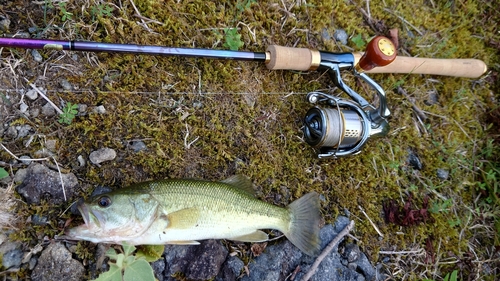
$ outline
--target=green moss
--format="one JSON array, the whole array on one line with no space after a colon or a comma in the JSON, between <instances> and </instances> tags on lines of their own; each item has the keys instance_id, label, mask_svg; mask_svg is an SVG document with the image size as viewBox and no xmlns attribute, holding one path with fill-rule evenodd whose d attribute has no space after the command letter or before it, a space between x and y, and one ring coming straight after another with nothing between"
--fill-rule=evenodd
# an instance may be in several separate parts
<instances>
[{"instance_id":1,"label":"green moss","mask_svg":"<svg viewBox=\"0 0 500 281\"><path fill-rule=\"evenodd\" d=\"M331 81L323 73L303 73L291 71L269 71L260 63L187 58L98 53L91 64L81 53L78 68L82 74L61 71L54 79L64 77L84 92L49 92L50 100L85 104L90 107L86 115L78 116L70 126L59 126L53 118L40 117L32 120L17 116L11 125L31 124L40 133L58 140L57 160L64 168L79 167L71 170L81 179L78 196L88 196L97 184L117 188L143 180L176 177L200 178L220 180L238 172L251 178L261 199L283 206L311 190L324 194L323 215L328 224L347 209L356 221L355 237L374 262L379 258L378 250L424 248L429 238L443 259L453 254L465 258L469 240L477 238L492 244L494 239L470 227L472 223L481 223L482 212L495 210L475 203L480 193L476 188L478 163L487 158L477 154L487 145L486 114L496 103L498 86L488 77L478 80L432 76L383 74L371 75L386 90L391 111L391 133L385 138L368 142L361 154L349 158L325 161L316 159L316 152L302 141L302 118L311 105L306 102L304 92L332 88ZM492 42L499 42L498 27L484 22L483 15L496 8L482 1L432 3L422 0L403 4L400 0L370 1L371 28L360 14L361 6L347 1L307 1L307 5L256 3L244 11L238 10L235 4L197 1L168 3L134 0L142 16L161 23L147 23L155 33L146 31L129 2L123 2L123 10L113 11L114 17L101 17L92 22L89 12L74 9L74 26L67 22L60 32L78 31L77 38L99 41L204 48L223 49L224 37L223 29L237 27L245 50L262 52L269 44L315 48L334 52L351 51L356 48L352 41L347 47L321 37L324 27L331 35L338 28L344 28L350 36L360 35L366 40L391 28L399 28L401 47L411 56L445 58L478 58L487 62L494 72L498 72L498 50ZM455 203L449 211L433 214L434 221L411 227L400 227L385 223L382 212L382 202L393 198L400 203L411 194L414 206L421 206L426 195L435 205L450 197ZM51 206L44 203L40 206L23 206L18 209L19 216L25 218L35 214L48 215L51 224L44 226L27 225L13 237L28 243L46 235L53 235L63 229L52 230L71 215L58 216L67 206ZM87 160L89 153L101 147L110 147L117 151L119 157L98 167L90 163L80 168L75 160L80 154ZM416 105L427 114L427 120L417 121L408 97L397 94L397 86L403 87ZM9 144L15 153L30 154L42 147L38 144L25 148L22 139ZM407 165L408 148L417 154L425 167L419 172ZM373 99L353 76L345 75L345 81L369 100ZM136 153L128 147L131 140L142 140L148 149ZM381 239L358 208L363 208L385 236ZM448 180L440 180L436 174L438 168L450 170ZM92 107L103 104L107 114L93 114ZM24 15L19 15L20 29L31 26ZM43 26L43 17L33 12L32 18L38 26ZM438 95L437 104L428 105L430 92ZM48 19L62 26L58 15L49 15ZM422 257L418 271L430 266ZM58 84L47 83L48 90L59 90ZM450 272L451 267L440 265L440 273ZM43 55L49 60L54 53L44 50ZM26 66L38 71L30 58ZM87 256L82 243L80 257ZM2 151L0 156L9 160L9 155ZM52 29L47 36L59 36ZM244 256L246 264L252 258Z\"/></svg>"}]
</instances>

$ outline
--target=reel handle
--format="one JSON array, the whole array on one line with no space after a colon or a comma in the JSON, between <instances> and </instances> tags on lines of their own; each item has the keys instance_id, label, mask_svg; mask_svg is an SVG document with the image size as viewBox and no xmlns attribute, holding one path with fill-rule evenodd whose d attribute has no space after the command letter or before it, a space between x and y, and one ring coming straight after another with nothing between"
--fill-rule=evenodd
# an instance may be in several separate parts
<instances>
[{"instance_id":1,"label":"reel handle","mask_svg":"<svg viewBox=\"0 0 500 281\"><path fill-rule=\"evenodd\" d=\"M385 37L381 36L377 36L368 43L366 50L363 55L355 66L356 70L360 72L368 71L374 68L388 65L395 60L396 56L396 49L392 41Z\"/></svg>"}]
</instances>

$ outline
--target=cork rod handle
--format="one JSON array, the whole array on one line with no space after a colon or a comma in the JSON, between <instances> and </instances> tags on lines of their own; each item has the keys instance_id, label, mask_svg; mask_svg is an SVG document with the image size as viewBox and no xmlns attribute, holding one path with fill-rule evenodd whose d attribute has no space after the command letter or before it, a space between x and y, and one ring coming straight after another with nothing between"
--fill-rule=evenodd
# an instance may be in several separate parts
<instances>
[{"instance_id":1,"label":"cork rod handle","mask_svg":"<svg viewBox=\"0 0 500 281\"><path fill-rule=\"evenodd\" d=\"M367 73L401 73L422 74L439 75L472 78L477 78L484 74L487 70L487 66L483 61L476 59L442 59L422 58L398 56L391 64L385 66L377 67L367 71ZM359 52L354 54L355 60L355 64L359 61L362 56Z\"/></svg>"}]
</instances>

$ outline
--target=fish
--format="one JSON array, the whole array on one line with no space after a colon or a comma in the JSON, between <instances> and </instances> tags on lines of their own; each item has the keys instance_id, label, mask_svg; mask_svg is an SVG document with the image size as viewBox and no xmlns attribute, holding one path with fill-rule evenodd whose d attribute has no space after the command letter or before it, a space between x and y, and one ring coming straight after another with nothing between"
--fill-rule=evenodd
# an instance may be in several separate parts
<instances>
[{"instance_id":1,"label":"fish","mask_svg":"<svg viewBox=\"0 0 500 281\"><path fill-rule=\"evenodd\" d=\"M70 240L82 240L98 243L145 245L175 244L180 245L197 245L199 240L212 239L225 239L244 242L268 242L268 234L261 229L274 229L283 233L292 244L308 255L316 256L321 248L319 235L321 216L319 196L316 192L311 192L299 198L286 207L280 207L260 200L255 197L252 182L244 176L236 175L221 181L212 181L193 179L170 179L150 181L135 184L125 188L93 196L86 200L78 203L77 207L83 218L84 224L69 229L59 238Z\"/></svg>"}]
</instances>

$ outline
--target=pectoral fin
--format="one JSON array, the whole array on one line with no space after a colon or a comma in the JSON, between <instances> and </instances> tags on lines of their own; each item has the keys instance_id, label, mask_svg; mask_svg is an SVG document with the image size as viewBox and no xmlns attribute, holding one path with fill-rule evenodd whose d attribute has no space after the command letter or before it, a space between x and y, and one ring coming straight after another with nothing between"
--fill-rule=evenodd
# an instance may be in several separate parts
<instances>
[{"instance_id":1,"label":"pectoral fin","mask_svg":"<svg viewBox=\"0 0 500 281\"><path fill-rule=\"evenodd\" d=\"M259 230L255 230L257 231L251 233L235 237L231 237L230 239L232 240L244 242L260 242L267 241L268 239L268 235L264 232Z\"/></svg>"},{"instance_id":2,"label":"pectoral fin","mask_svg":"<svg viewBox=\"0 0 500 281\"><path fill-rule=\"evenodd\" d=\"M168 224L167 229L186 229L196 227L200 214L199 210L195 208L188 208L176 211L167 215Z\"/></svg>"},{"instance_id":3,"label":"pectoral fin","mask_svg":"<svg viewBox=\"0 0 500 281\"><path fill-rule=\"evenodd\" d=\"M197 245L201 244L197 241L191 241L187 240L185 241L171 241L167 242L168 244L177 245Z\"/></svg>"}]
</instances>

